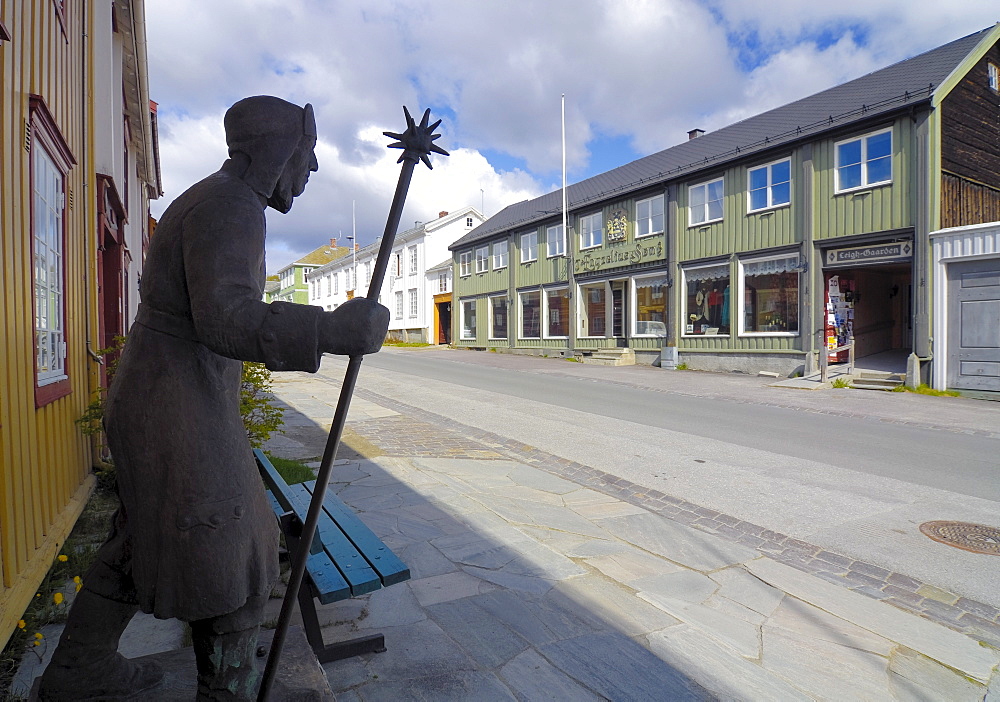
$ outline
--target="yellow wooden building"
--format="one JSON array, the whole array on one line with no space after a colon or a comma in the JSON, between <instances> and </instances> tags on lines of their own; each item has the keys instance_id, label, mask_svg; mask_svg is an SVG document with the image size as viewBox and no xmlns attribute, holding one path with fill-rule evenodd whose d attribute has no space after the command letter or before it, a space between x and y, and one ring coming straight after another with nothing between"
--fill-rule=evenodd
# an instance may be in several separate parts
<instances>
[{"instance_id":1,"label":"yellow wooden building","mask_svg":"<svg viewBox=\"0 0 1000 702\"><path fill-rule=\"evenodd\" d=\"M148 202L160 194L155 134L155 110L149 100L146 77L144 11L142 0L0 0L0 254L0 318L3 330L0 347L0 640L6 641L73 526L94 487L92 445L75 424L103 379L101 359L96 353L108 336L125 331L138 300L138 280L150 228Z\"/></svg>"}]
</instances>

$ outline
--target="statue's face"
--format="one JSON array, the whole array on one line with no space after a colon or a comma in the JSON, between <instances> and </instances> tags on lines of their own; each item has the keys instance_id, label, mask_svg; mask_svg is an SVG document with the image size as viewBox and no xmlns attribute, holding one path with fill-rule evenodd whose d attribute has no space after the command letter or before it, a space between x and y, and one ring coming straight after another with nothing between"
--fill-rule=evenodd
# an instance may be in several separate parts
<instances>
[{"instance_id":1,"label":"statue's face","mask_svg":"<svg viewBox=\"0 0 1000 702\"><path fill-rule=\"evenodd\" d=\"M310 173L318 170L318 164L314 150L316 142L316 137L303 136L297 148L286 164L275 186L274 191L268 201L269 205L280 212L285 213L291 209L293 199L303 193L309 179Z\"/></svg>"}]
</instances>

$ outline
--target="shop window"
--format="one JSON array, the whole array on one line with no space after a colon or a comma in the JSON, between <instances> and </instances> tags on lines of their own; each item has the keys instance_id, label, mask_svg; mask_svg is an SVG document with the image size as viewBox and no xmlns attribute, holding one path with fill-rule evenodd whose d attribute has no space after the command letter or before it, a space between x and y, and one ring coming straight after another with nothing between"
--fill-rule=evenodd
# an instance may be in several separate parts
<instances>
[{"instance_id":1,"label":"shop window","mask_svg":"<svg viewBox=\"0 0 1000 702\"><path fill-rule=\"evenodd\" d=\"M636 224L635 237L638 238L664 232L664 200L663 195L637 201L636 206Z\"/></svg>"},{"instance_id":2,"label":"shop window","mask_svg":"<svg viewBox=\"0 0 1000 702\"><path fill-rule=\"evenodd\" d=\"M743 291L742 333L769 333L798 334L799 286L799 274L795 269L798 264L798 256L761 259L741 263L742 277L741 283Z\"/></svg>"},{"instance_id":3,"label":"shop window","mask_svg":"<svg viewBox=\"0 0 1000 702\"><path fill-rule=\"evenodd\" d=\"M666 337L666 296L662 276L654 278L639 278L634 280L634 305L635 317L634 336Z\"/></svg>"},{"instance_id":4,"label":"shop window","mask_svg":"<svg viewBox=\"0 0 1000 702\"><path fill-rule=\"evenodd\" d=\"M547 322L546 333L546 338L564 338L569 336L569 297L568 288L545 290L546 308L546 318Z\"/></svg>"},{"instance_id":5,"label":"shop window","mask_svg":"<svg viewBox=\"0 0 1000 702\"><path fill-rule=\"evenodd\" d=\"M491 316L490 339L508 339L508 304L506 296L495 296L490 298Z\"/></svg>"},{"instance_id":6,"label":"shop window","mask_svg":"<svg viewBox=\"0 0 1000 702\"><path fill-rule=\"evenodd\" d=\"M35 398L38 407L69 394L71 390L67 367L65 276L65 235L64 218L66 206L65 178L75 161L42 100L33 96L30 100L32 138L30 144L31 170L31 251L34 263L33 269L35 360Z\"/></svg>"},{"instance_id":7,"label":"shop window","mask_svg":"<svg viewBox=\"0 0 1000 702\"><path fill-rule=\"evenodd\" d=\"M597 247L603 243L603 216L601 211L593 214L580 217L579 221L580 235L580 248L585 249Z\"/></svg>"},{"instance_id":8,"label":"shop window","mask_svg":"<svg viewBox=\"0 0 1000 702\"><path fill-rule=\"evenodd\" d=\"M519 293L521 328L521 337L527 339L540 338L541 326L541 299L539 290Z\"/></svg>"},{"instance_id":9,"label":"shop window","mask_svg":"<svg viewBox=\"0 0 1000 702\"><path fill-rule=\"evenodd\" d=\"M460 276L465 277L471 275L472 257L472 251L467 251L460 253L459 262Z\"/></svg>"},{"instance_id":10,"label":"shop window","mask_svg":"<svg viewBox=\"0 0 1000 702\"><path fill-rule=\"evenodd\" d=\"M684 313L685 335L724 336L729 334L730 300L730 270L728 264L687 268L683 270L685 281Z\"/></svg>"},{"instance_id":11,"label":"shop window","mask_svg":"<svg viewBox=\"0 0 1000 702\"><path fill-rule=\"evenodd\" d=\"M476 273L482 273L489 271L489 246L484 246L476 249L475 253L476 263Z\"/></svg>"},{"instance_id":12,"label":"shop window","mask_svg":"<svg viewBox=\"0 0 1000 702\"><path fill-rule=\"evenodd\" d=\"M580 286L580 322L581 336L592 337L604 337L606 333L606 286L602 283Z\"/></svg>"},{"instance_id":13,"label":"shop window","mask_svg":"<svg viewBox=\"0 0 1000 702\"><path fill-rule=\"evenodd\" d=\"M395 292L395 319L402 319L403 315L403 293L401 290Z\"/></svg>"},{"instance_id":14,"label":"shop window","mask_svg":"<svg viewBox=\"0 0 1000 702\"><path fill-rule=\"evenodd\" d=\"M721 178L712 181L689 187L689 226L694 226L724 219L723 218L723 209L724 187L723 179Z\"/></svg>"},{"instance_id":15,"label":"shop window","mask_svg":"<svg viewBox=\"0 0 1000 702\"><path fill-rule=\"evenodd\" d=\"M749 190L749 212L757 211L790 204L790 159L780 161L748 170Z\"/></svg>"},{"instance_id":16,"label":"shop window","mask_svg":"<svg viewBox=\"0 0 1000 702\"><path fill-rule=\"evenodd\" d=\"M546 231L547 254L548 258L565 255L565 238L562 224L548 227Z\"/></svg>"},{"instance_id":17,"label":"shop window","mask_svg":"<svg viewBox=\"0 0 1000 702\"><path fill-rule=\"evenodd\" d=\"M418 292L415 288L408 291L409 301L409 317L414 318L418 316Z\"/></svg>"},{"instance_id":18,"label":"shop window","mask_svg":"<svg viewBox=\"0 0 1000 702\"><path fill-rule=\"evenodd\" d=\"M520 235L520 262L525 263L537 260L537 232L531 232Z\"/></svg>"},{"instance_id":19,"label":"shop window","mask_svg":"<svg viewBox=\"0 0 1000 702\"><path fill-rule=\"evenodd\" d=\"M836 191L839 192L888 183L892 181L892 130L889 129L835 144L836 158Z\"/></svg>"},{"instance_id":20,"label":"shop window","mask_svg":"<svg viewBox=\"0 0 1000 702\"><path fill-rule=\"evenodd\" d=\"M501 241L493 242L493 269L496 270L506 268L508 264L508 242L505 240Z\"/></svg>"},{"instance_id":21,"label":"shop window","mask_svg":"<svg viewBox=\"0 0 1000 702\"><path fill-rule=\"evenodd\" d=\"M461 304L461 338L464 340L475 340L477 335L476 318L476 300L463 300Z\"/></svg>"}]
</instances>

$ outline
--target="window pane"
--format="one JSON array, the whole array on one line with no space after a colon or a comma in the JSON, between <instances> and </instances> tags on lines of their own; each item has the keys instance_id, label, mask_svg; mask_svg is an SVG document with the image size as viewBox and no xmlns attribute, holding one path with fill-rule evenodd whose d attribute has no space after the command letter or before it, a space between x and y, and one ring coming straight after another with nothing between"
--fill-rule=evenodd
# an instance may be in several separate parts
<instances>
[{"instance_id":1,"label":"window pane","mask_svg":"<svg viewBox=\"0 0 1000 702\"><path fill-rule=\"evenodd\" d=\"M755 210L767 207L767 192L765 188L760 190L754 190L750 192L750 209Z\"/></svg>"},{"instance_id":2,"label":"window pane","mask_svg":"<svg viewBox=\"0 0 1000 702\"><path fill-rule=\"evenodd\" d=\"M861 140L855 140L853 141L844 143L837 145L837 163L838 167L843 167L861 163Z\"/></svg>"},{"instance_id":3,"label":"window pane","mask_svg":"<svg viewBox=\"0 0 1000 702\"><path fill-rule=\"evenodd\" d=\"M717 201L721 201L723 197L723 189L724 187L722 179L708 184L708 196L709 202Z\"/></svg>"},{"instance_id":4,"label":"window pane","mask_svg":"<svg viewBox=\"0 0 1000 702\"><path fill-rule=\"evenodd\" d=\"M887 131L867 138L867 151L866 155L869 160L891 155L891 132Z\"/></svg>"},{"instance_id":5,"label":"window pane","mask_svg":"<svg viewBox=\"0 0 1000 702\"><path fill-rule=\"evenodd\" d=\"M784 182L773 186L771 190L771 205L790 204L790 182Z\"/></svg>"},{"instance_id":6,"label":"window pane","mask_svg":"<svg viewBox=\"0 0 1000 702\"><path fill-rule=\"evenodd\" d=\"M540 311L540 293L536 291L532 292L521 293L520 297L521 307L522 338L539 338L541 325Z\"/></svg>"},{"instance_id":7,"label":"window pane","mask_svg":"<svg viewBox=\"0 0 1000 702\"><path fill-rule=\"evenodd\" d=\"M507 330L507 321L508 317L507 306L507 300L503 297L495 297L491 299L492 310L491 327L491 338L498 339L506 339L508 335Z\"/></svg>"},{"instance_id":8,"label":"window pane","mask_svg":"<svg viewBox=\"0 0 1000 702\"><path fill-rule=\"evenodd\" d=\"M666 336L665 314L666 304L666 297L662 283L648 280L636 280L636 317L635 334L640 335Z\"/></svg>"},{"instance_id":9,"label":"window pane","mask_svg":"<svg viewBox=\"0 0 1000 702\"><path fill-rule=\"evenodd\" d=\"M546 291L547 327L547 337L561 337L568 336L569 332L568 326L569 322L569 301L568 288Z\"/></svg>"},{"instance_id":10,"label":"window pane","mask_svg":"<svg viewBox=\"0 0 1000 702\"><path fill-rule=\"evenodd\" d=\"M720 271L698 280L686 280L685 313L685 334L700 335L729 334L730 302L730 280L728 272L724 273ZM696 269L691 277L699 274Z\"/></svg>"},{"instance_id":11,"label":"window pane","mask_svg":"<svg viewBox=\"0 0 1000 702\"><path fill-rule=\"evenodd\" d=\"M861 173L861 165L859 164L838 169L839 179L839 188L843 190L858 187L862 184Z\"/></svg>"},{"instance_id":12,"label":"window pane","mask_svg":"<svg viewBox=\"0 0 1000 702\"><path fill-rule=\"evenodd\" d=\"M708 217L710 220L714 220L723 218L723 204L721 200L717 200L709 202Z\"/></svg>"},{"instance_id":13,"label":"window pane","mask_svg":"<svg viewBox=\"0 0 1000 702\"><path fill-rule=\"evenodd\" d=\"M604 284L589 286L581 286L582 306L581 330L584 336L605 336L605 316L606 312L605 301L605 289Z\"/></svg>"},{"instance_id":14,"label":"window pane","mask_svg":"<svg viewBox=\"0 0 1000 702\"><path fill-rule=\"evenodd\" d=\"M690 188L690 204L692 208L702 207L706 201L706 186L703 185Z\"/></svg>"},{"instance_id":15,"label":"window pane","mask_svg":"<svg viewBox=\"0 0 1000 702\"><path fill-rule=\"evenodd\" d=\"M476 316L475 301L462 301L462 339L476 339Z\"/></svg>"},{"instance_id":16,"label":"window pane","mask_svg":"<svg viewBox=\"0 0 1000 702\"><path fill-rule=\"evenodd\" d=\"M787 271L786 272L746 275L744 283L744 332L775 332L785 333L798 331L798 273Z\"/></svg>"},{"instance_id":17,"label":"window pane","mask_svg":"<svg viewBox=\"0 0 1000 702\"><path fill-rule=\"evenodd\" d=\"M750 171L749 175L750 187L751 190L757 190L766 187L768 183L767 174L767 168L759 168Z\"/></svg>"},{"instance_id":18,"label":"window pane","mask_svg":"<svg viewBox=\"0 0 1000 702\"><path fill-rule=\"evenodd\" d=\"M886 156L868 162L867 167L867 184L872 184L891 181L891 156Z\"/></svg>"},{"instance_id":19,"label":"window pane","mask_svg":"<svg viewBox=\"0 0 1000 702\"><path fill-rule=\"evenodd\" d=\"M774 184L790 181L790 161L787 160L771 165L771 183Z\"/></svg>"}]
</instances>

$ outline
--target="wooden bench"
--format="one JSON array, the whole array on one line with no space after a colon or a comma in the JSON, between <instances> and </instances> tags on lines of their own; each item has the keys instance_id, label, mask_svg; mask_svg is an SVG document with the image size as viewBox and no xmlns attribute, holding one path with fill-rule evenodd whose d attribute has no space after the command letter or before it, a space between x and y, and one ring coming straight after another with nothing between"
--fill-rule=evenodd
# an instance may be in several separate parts
<instances>
[{"instance_id":1,"label":"wooden bench","mask_svg":"<svg viewBox=\"0 0 1000 702\"><path fill-rule=\"evenodd\" d=\"M305 577L297 597L308 641L322 664L365 653L385 651L384 635L377 634L328 645L324 644L314 601L326 604L371 592L410 579L409 569L336 495L327 491L315 538L309 550ZM270 490L269 496L292 559L302 546L298 538L306 518L316 481L288 485L261 450L255 448L254 452L263 480Z\"/></svg>"}]
</instances>

